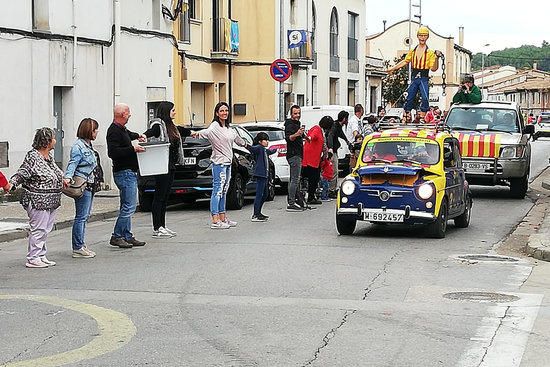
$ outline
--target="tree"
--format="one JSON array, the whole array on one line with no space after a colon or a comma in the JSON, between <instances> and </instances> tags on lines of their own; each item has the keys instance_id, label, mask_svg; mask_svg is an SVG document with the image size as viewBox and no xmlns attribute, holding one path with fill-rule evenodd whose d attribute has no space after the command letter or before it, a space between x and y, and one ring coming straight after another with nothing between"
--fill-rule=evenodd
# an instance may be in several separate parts
<instances>
[{"instance_id":1,"label":"tree","mask_svg":"<svg viewBox=\"0 0 550 367\"><path fill-rule=\"evenodd\" d=\"M534 63L537 63L537 69L545 71L550 71L550 45L548 41L543 41L541 47L530 45L525 45L515 48L507 48L503 50L494 51L484 56L485 67L496 65L510 65L520 69L525 68L532 68ZM482 67L482 53L476 53L472 59L472 70L480 70Z\"/></svg>"}]
</instances>

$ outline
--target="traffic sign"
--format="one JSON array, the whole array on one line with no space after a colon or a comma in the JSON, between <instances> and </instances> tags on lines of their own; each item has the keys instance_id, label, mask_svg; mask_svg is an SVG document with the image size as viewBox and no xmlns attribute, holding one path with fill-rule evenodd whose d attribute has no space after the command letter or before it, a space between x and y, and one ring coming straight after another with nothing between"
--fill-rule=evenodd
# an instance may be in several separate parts
<instances>
[{"instance_id":1,"label":"traffic sign","mask_svg":"<svg viewBox=\"0 0 550 367\"><path fill-rule=\"evenodd\" d=\"M270 69L270 73L273 79L279 82L283 82L287 80L291 76L292 72L292 67L290 63L284 59L277 59L271 64Z\"/></svg>"}]
</instances>

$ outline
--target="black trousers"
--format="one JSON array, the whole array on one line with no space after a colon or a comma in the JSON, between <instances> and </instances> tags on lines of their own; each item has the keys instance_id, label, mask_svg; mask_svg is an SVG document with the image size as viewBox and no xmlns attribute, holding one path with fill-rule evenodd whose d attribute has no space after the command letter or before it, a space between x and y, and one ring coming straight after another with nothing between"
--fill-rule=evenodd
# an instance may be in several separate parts
<instances>
[{"instance_id":1,"label":"black trousers","mask_svg":"<svg viewBox=\"0 0 550 367\"><path fill-rule=\"evenodd\" d=\"M152 208L152 214L153 226L154 230L158 230L160 226L161 227L166 227L165 219L166 215L167 200L168 200L170 193L172 184L174 180L175 171L170 169L168 174L155 176L155 191L153 199Z\"/></svg>"},{"instance_id":2,"label":"black trousers","mask_svg":"<svg viewBox=\"0 0 550 367\"><path fill-rule=\"evenodd\" d=\"M308 184L308 196L307 201L311 201L316 199L316 192L319 184L320 178L320 168L317 168L309 166L304 166L306 167L302 167L302 177L307 178Z\"/></svg>"}]
</instances>

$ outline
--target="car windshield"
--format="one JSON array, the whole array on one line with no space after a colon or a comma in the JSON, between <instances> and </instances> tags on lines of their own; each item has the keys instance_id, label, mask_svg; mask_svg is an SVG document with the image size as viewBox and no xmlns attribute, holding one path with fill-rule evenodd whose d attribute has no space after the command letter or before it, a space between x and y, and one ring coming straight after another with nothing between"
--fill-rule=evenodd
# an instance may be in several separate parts
<instances>
[{"instance_id":1,"label":"car windshield","mask_svg":"<svg viewBox=\"0 0 550 367\"><path fill-rule=\"evenodd\" d=\"M362 158L364 163L374 163L378 162L393 163L395 162L433 165L438 163L440 153L439 146L435 141L427 139L395 138L387 139L382 138L371 140L366 144Z\"/></svg>"},{"instance_id":2,"label":"car windshield","mask_svg":"<svg viewBox=\"0 0 550 367\"><path fill-rule=\"evenodd\" d=\"M285 139L284 130L279 128L256 127L255 127L246 127L246 130L250 132L251 135L255 137L258 133L263 132L267 134L269 138L270 141L283 140Z\"/></svg>"},{"instance_id":3,"label":"car windshield","mask_svg":"<svg viewBox=\"0 0 550 367\"><path fill-rule=\"evenodd\" d=\"M462 107L454 107L449 113L446 120L446 124L450 127L456 130L494 131L499 131L512 133L519 132L519 122L515 110L492 108Z\"/></svg>"}]
</instances>

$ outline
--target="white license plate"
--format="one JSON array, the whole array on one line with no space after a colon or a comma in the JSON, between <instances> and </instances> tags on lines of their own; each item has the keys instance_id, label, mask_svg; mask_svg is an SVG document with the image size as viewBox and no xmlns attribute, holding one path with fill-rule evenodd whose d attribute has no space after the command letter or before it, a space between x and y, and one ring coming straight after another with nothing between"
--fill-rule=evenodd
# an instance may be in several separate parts
<instances>
[{"instance_id":1,"label":"white license plate","mask_svg":"<svg viewBox=\"0 0 550 367\"><path fill-rule=\"evenodd\" d=\"M490 164L488 163L468 162L463 162L463 168L468 172L473 172L471 171L478 172L484 172L489 169L490 169Z\"/></svg>"},{"instance_id":2,"label":"white license plate","mask_svg":"<svg viewBox=\"0 0 550 367\"><path fill-rule=\"evenodd\" d=\"M364 215L364 220L368 221L383 222L403 222L404 220L404 215L402 214L393 213L375 212L365 212Z\"/></svg>"},{"instance_id":3,"label":"white license plate","mask_svg":"<svg viewBox=\"0 0 550 367\"><path fill-rule=\"evenodd\" d=\"M196 163L196 157L184 157L183 161L184 165L195 165Z\"/></svg>"}]
</instances>

